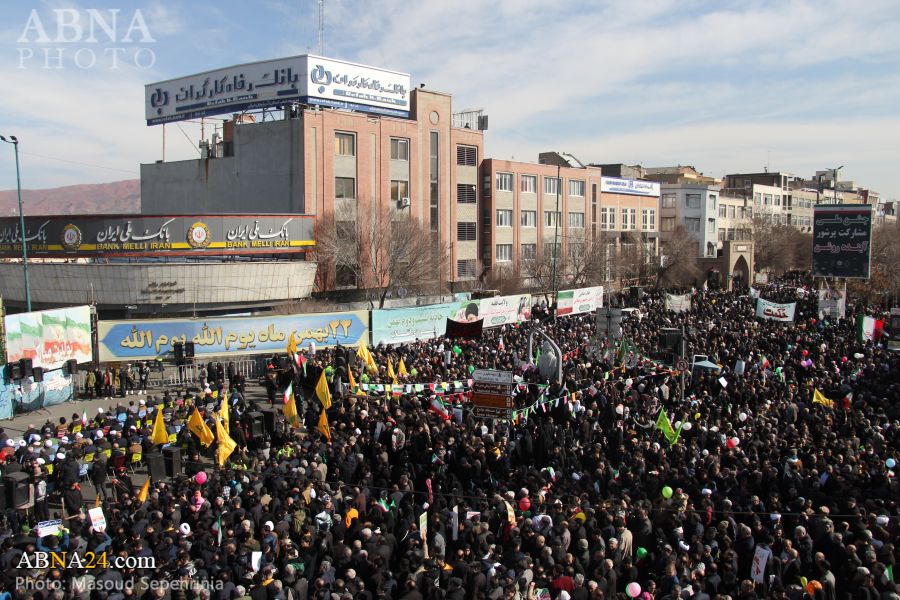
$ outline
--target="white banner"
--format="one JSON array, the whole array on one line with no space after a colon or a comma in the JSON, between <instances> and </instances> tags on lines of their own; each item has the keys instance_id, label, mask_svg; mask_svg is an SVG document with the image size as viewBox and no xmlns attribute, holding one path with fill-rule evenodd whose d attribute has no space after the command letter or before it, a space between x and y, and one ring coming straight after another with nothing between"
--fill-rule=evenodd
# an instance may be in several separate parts
<instances>
[{"instance_id":1,"label":"white banner","mask_svg":"<svg viewBox=\"0 0 900 600\"><path fill-rule=\"evenodd\" d=\"M604 288L601 286L582 288L571 290L560 291L558 297L558 304L557 315L560 316L571 314L577 314L593 312L598 308L603 308L603 296Z\"/></svg>"},{"instance_id":2,"label":"white banner","mask_svg":"<svg viewBox=\"0 0 900 600\"><path fill-rule=\"evenodd\" d=\"M760 297L757 301L757 305L756 316L760 318L785 322L793 322L795 313L796 303L785 303L785 304L770 302Z\"/></svg>"},{"instance_id":3,"label":"white banner","mask_svg":"<svg viewBox=\"0 0 900 600\"><path fill-rule=\"evenodd\" d=\"M685 312L691 310L692 306L691 301L691 295L689 294L678 295L666 294L665 297L665 309L677 312Z\"/></svg>"},{"instance_id":4,"label":"white banner","mask_svg":"<svg viewBox=\"0 0 900 600\"><path fill-rule=\"evenodd\" d=\"M820 319L827 317L837 319L844 317L846 308L846 292L843 290L838 290L827 288L818 290L818 311Z\"/></svg>"},{"instance_id":5,"label":"white banner","mask_svg":"<svg viewBox=\"0 0 900 600\"><path fill-rule=\"evenodd\" d=\"M507 324L512 324L530 319L531 303L531 297L528 293L523 295L503 296L484 298L479 301L480 306L479 315L484 320L483 324L485 328L495 327Z\"/></svg>"},{"instance_id":6,"label":"white banner","mask_svg":"<svg viewBox=\"0 0 900 600\"><path fill-rule=\"evenodd\" d=\"M772 550L761 546L757 546L755 552L751 569L751 576L754 582L763 584L767 563Z\"/></svg>"}]
</instances>

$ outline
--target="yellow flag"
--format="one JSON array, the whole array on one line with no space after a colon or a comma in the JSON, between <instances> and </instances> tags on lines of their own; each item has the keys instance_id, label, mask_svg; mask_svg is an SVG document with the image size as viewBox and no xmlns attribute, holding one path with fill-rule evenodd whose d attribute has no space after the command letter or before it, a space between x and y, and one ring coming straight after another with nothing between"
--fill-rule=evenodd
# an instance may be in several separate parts
<instances>
[{"instance_id":1,"label":"yellow flag","mask_svg":"<svg viewBox=\"0 0 900 600\"><path fill-rule=\"evenodd\" d=\"M98 493L95 500L95 508L101 506L101 497L99 493Z\"/></svg>"},{"instance_id":2,"label":"yellow flag","mask_svg":"<svg viewBox=\"0 0 900 600\"><path fill-rule=\"evenodd\" d=\"M219 413L222 419L224 429L230 436L230 422L228 402L227 397L223 397L220 407Z\"/></svg>"},{"instance_id":3,"label":"yellow flag","mask_svg":"<svg viewBox=\"0 0 900 600\"><path fill-rule=\"evenodd\" d=\"M390 377L393 384L397 384L397 377L393 368L392 362L390 358L388 358L387 365L387 373L388 377Z\"/></svg>"},{"instance_id":4,"label":"yellow flag","mask_svg":"<svg viewBox=\"0 0 900 600\"><path fill-rule=\"evenodd\" d=\"M363 341L361 341L358 349L357 354L364 362L367 366L370 372L377 373L377 365L374 360L370 352Z\"/></svg>"},{"instance_id":5,"label":"yellow flag","mask_svg":"<svg viewBox=\"0 0 900 600\"><path fill-rule=\"evenodd\" d=\"M283 406L283 413L288 423L294 428L299 427L300 423L294 394L291 393L287 401Z\"/></svg>"},{"instance_id":6,"label":"yellow flag","mask_svg":"<svg viewBox=\"0 0 900 600\"><path fill-rule=\"evenodd\" d=\"M404 359L401 357L398 367L398 374L401 376L408 376L408 374L407 370L405 366Z\"/></svg>"},{"instance_id":7,"label":"yellow flag","mask_svg":"<svg viewBox=\"0 0 900 600\"><path fill-rule=\"evenodd\" d=\"M143 485L137 495L137 499L142 503L146 501L149 493L150 481L149 475L148 478ZM98 500L99 502L99 495Z\"/></svg>"},{"instance_id":8,"label":"yellow flag","mask_svg":"<svg viewBox=\"0 0 900 600\"><path fill-rule=\"evenodd\" d=\"M824 396L825 395L816 388L814 392L813 403L818 404L833 409L835 404L833 400L831 400Z\"/></svg>"},{"instance_id":9,"label":"yellow flag","mask_svg":"<svg viewBox=\"0 0 900 600\"><path fill-rule=\"evenodd\" d=\"M151 442L154 444L165 444L169 443L169 436L166 430L162 409L162 405L156 406L156 415L153 427Z\"/></svg>"},{"instance_id":10,"label":"yellow flag","mask_svg":"<svg viewBox=\"0 0 900 600\"><path fill-rule=\"evenodd\" d=\"M321 412L317 427L318 431L320 431L326 438L331 443L331 436L330 429L325 408Z\"/></svg>"},{"instance_id":11,"label":"yellow flag","mask_svg":"<svg viewBox=\"0 0 900 600\"><path fill-rule=\"evenodd\" d=\"M287 353L292 357L297 354L298 350L295 333L292 331L289 338L286 348Z\"/></svg>"},{"instance_id":12,"label":"yellow flag","mask_svg":"<svg viewBox=\"0 0 900 600\"><path fill-rule=\"evenodd\" d=\"M356 383L352 371L352 369L349 365L347 369L348 385L351 392L356 388Z\"/></svg>"},{"instance_id":13,"label":"yellow flag","mask_svg":"<svg viewBox=\"0 0 900 600\"><path fill-rule=\"evenodd\" d=\"M325 410L329 409L332 404L331 396L326 377L325 372L323 371L316 386L315 391L317 396Z\"/></svg>"},{"instance_id":14,"label":"yellow flag","mask_svg":"<svg viewBox=\"0 0 900 600\"><path fill-rule=\"evenodd\" d=\"M236 448L236 443L225 430L219 418L216 418L216 434L218 442L217 455L217 462L220 467L224 466L226 461Z\"/></svg>"},{"instance_id":15,"label":"yellow flag","mask_svg":"<svg viewBox=\"0 0 900 600\"><path fill-rule=\"evenodd\" d=\"M205 447L209 447L214 440L212 432L202 418L197 407L195 407L191 416L188 421L188 429L198 437L198 438Z\"/></svg>"}]
</instances>

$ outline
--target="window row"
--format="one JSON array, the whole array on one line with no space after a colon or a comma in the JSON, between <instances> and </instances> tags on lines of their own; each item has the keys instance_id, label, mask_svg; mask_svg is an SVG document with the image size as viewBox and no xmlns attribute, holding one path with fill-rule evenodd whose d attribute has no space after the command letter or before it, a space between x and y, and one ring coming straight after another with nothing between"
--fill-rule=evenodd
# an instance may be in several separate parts
<instances>
[{"instance_id":1,"label":"window row","mask_svg":"<svg viewBox=\"0 0 900 600\"><path fill-rule=\"evenodd\" d=\"M637 230L637 208L623 208L618 211L621 217L621 221L617 228L617 209L614 207L601 207L600 211L600 225L602 230ZM657 226L656 223L656 209L641 209L641 229L647 231L655 231Z\"/></svg>"},{"instance_id":2,"label":"window row","mask_svg":"<svg viewBox=\"0 0 900 600\"><path fill-rule=\"evenodd\" d=\"M514 174L499 172L495 174L495 191L508 192L514 191ZM537 187L537 176L533 175L519 175L521 193L536 193ZM586 184L584 180L569 180L568 195L574 197L585 197ZM560 189L560 179L555 177L544 177L544 194L556 196Z\"/></svg>"}]
</instances>

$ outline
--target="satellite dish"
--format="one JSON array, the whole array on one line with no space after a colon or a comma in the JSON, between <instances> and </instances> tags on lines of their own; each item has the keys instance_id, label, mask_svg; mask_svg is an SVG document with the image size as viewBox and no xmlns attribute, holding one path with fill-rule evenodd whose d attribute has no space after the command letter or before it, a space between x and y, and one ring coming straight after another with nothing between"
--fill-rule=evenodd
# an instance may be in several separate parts
<instances>
[{"instance_id":1,"label":"satellite dish","mask_svg":"<svg viewBox=\"0 0 900 600\"><path fill-rule=\"evenodd\" d=\"M400 298L405 298L408 294L408 290L402 287L397 289L397 296Z\"/></svg>"}]
</instances>

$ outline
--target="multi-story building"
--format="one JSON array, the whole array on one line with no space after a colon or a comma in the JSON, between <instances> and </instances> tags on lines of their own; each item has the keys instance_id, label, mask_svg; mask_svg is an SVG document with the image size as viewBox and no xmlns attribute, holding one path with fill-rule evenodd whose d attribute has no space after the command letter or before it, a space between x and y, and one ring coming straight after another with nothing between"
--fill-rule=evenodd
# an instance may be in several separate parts
<instances>
[{"instance_id":1,"label":"multi-story building","mask_svg":"<svg viewBox=\"0 0 900 600\"><path fill-rule=\"evenodd\" d=\"M317 225L333 215L366 215L385 208L418 220L433 234L447 260L440 280L461 287L471 286L481 272L477 223L479 198L478 171L483 155L484 141L480 114L453 114L451 95L419 87L408 92L408 110L403 116L379 114L362 106L351 109L295 104L262 122L237 115L226 122L211 144L202 145L205 155L198 159L141 165L142 210L144 214L223 214L239 212L316 215ZM320 291L341 287L365 287L367 282L338 280L335 272L320 273Z\"/></svg>"},{"instance_id":2,"label":"multi-story building","mask_svg":"<svg viewBox=\"0 0 900 600\"><path fill-rule=\"evenodd\" d=\"M789 191L787 203L788 219L787 224L792 225L800 231L804 233L811 233L813 224L813 209L819 200L819 194L817 190L806 188L796 188Z\"/></svg>"},{"instance_id":3,"label":"multi-story building","mask_svg":"<svg viewBox=\"0 0 900 600\"><path fill-rule=\"evenodd\" d=\"M659 252L659 204L660 186L657 182L603 176L601 180L601 198L598 228L600 241L606 246L605 255L610 266L607 279L624 283L644 283L643 279L653 271L651 265L656 263Z\"/></svg>"},{"instance_id":4,"label":"multi-story building","mask_svg":"<svg viewBox=\"0 0 900 600\"><path fill-rule=\"evenodd\" d=\"M526 267L535 261L548 261L584 251L597 220L601 169L583 166L573 159L552 152L561 159L551 164L549 154L543 164L486 158L481 165L482 184L481 193L483 200L480 223L458 221L458 236L473 237L472 229L479 229L482 252L481 259L486 269L493 273L525 281L532 276Z\"/></svg>"},{"instance_id":5,"label":"multi-story building","mask_svg":"<svg viewBox=\"0 0 900 600\"><path fill-rule=\"evenodd\" d=\"M714 178L705 176L690 166L646 168L646 178L660 183L660 241L664 247L678 226L682 226L689 234L697 240L697 257L714 257L716 253L718 206L720 182Z\"/></svg>"},{"instance_id":6,"label":"multi-story building","mask_svg":"<svg viewBox=\"0 0 900 600\"><path fill-rule=\"evenodd\" d=\"M719 196L718 233L718 242L717 247L721 248L724 242L731 241L747 241L752 240L752 225L753 205L752 200L748 200L740 196L730 196L721 192Z\"/></svg>"}]
</instances>

